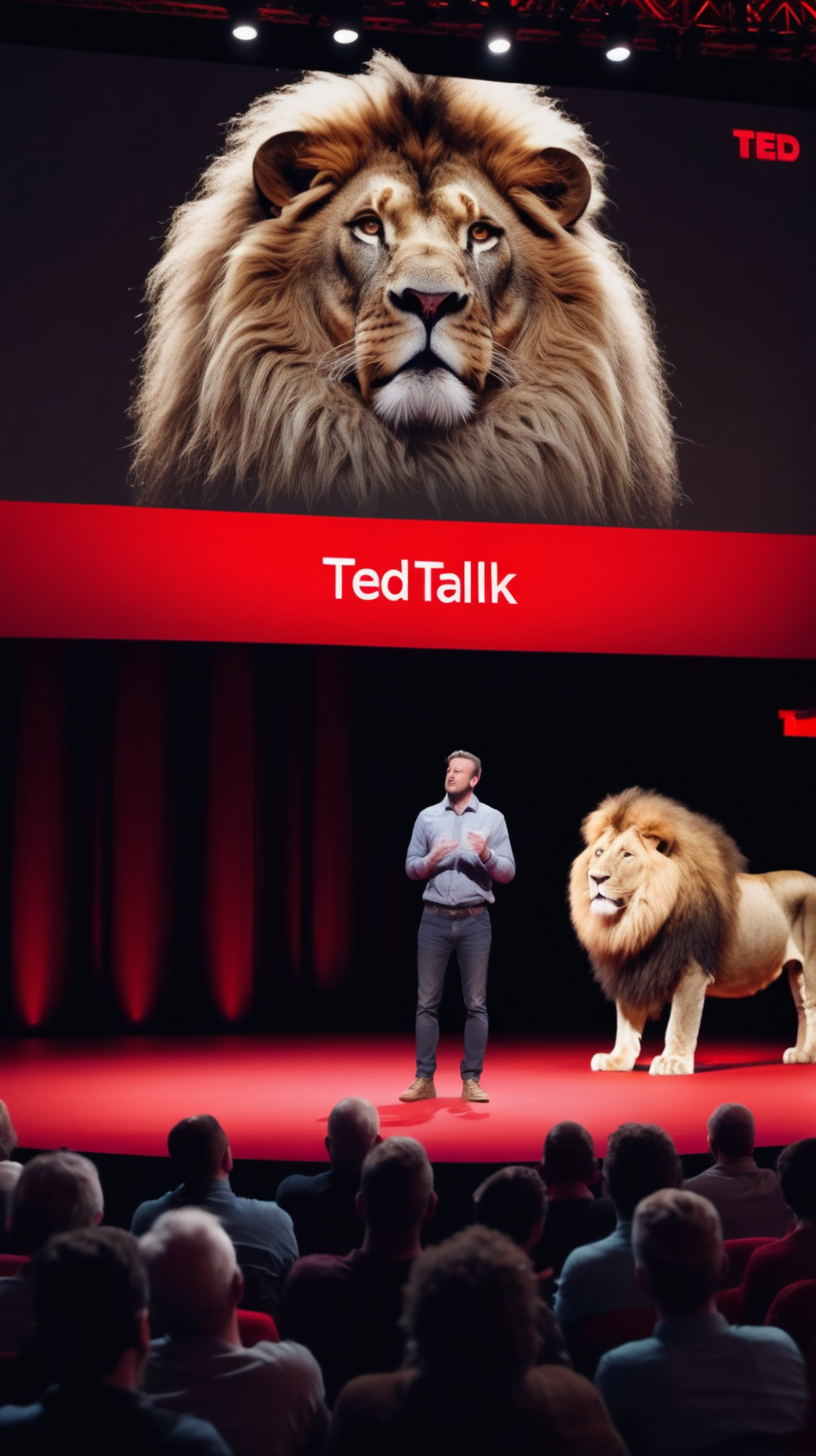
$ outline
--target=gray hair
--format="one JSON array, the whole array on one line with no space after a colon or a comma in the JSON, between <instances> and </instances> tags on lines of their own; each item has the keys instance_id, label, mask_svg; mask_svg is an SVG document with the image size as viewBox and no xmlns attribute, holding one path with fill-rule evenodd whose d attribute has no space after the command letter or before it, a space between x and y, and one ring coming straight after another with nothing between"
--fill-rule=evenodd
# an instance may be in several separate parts
<instances>
[{"instance_id":1,"label":"gray hair","mask_svg":"<svg viewBox=\"0 0 816 1456\"><path fill-rule=\"evenodd\" d=\"M208 1333L228 1316L237 1301L235 1295L238 1268L234 1245L216 1217L200 1208L187 1207L165 1212L140 1240L140 1248L147 1267L152 1305L161 1323L171 1335L192 1335Z\"/></svg>"}]
</instances>

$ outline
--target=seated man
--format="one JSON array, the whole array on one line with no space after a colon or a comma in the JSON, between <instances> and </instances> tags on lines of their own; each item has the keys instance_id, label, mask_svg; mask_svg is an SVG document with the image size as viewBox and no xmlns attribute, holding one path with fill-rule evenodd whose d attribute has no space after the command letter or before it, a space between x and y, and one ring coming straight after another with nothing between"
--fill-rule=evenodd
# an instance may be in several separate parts
<instances>
[{"instance_id":1,"label":"seated man","mask_svg":"<svg viewBox=\"0 0 816 1456\"><path fill-rule=\"evenodd\" d=\"M331 1164L329 1169L313 1176L293 1175L283 1179L276 1192L277 1202L292 1218L300 1256L313 1253L344 1254L361 1245L364 1229L355 1208L361 1169L366 1156L381 1139L377 1109L369 1102L359 1097L348 1097L334 1106L329 1115L325 1145Z\"/></svg>"},{"instance_id":2,"label":"seated man","mask_svg":"<svg viewBox=\"0 0 816 1456\"><path fill-rule=\"evenodd\" d=\"M624 1123L610 1136L604 1168L604 1179L616 1211L617 1223L614 1233L603 1239L574 1250L564 1264L556 1295L555 1310L569 1346L576 1324L589 1316L616 1310L648 1306L651 1301L636 1280L631 1244L633 1213L641 1199L657 1189L682 1186L683 1169L671 1139L665 1131L655 1124Z\"/></svg>"},{"instance_id":3,"label":"seated man","mask_svg":"<svg viewBox=\"0 0 816 1456\"><path fill-rule=\"evenodd\" d=\"M532 1251L540 1240L548 1213L546 1191L537 1170L522 1166L511 1166L498 1171L486 1179L473 1195L474 1222L507 1236L532 1259ZM558 1322L545 1296L544 1287L539 1279L540 1302L539 1317L540 1344L537 1363L555 1363L569 1366L570 1361Z\"/></svg>"},{"instance_id":4,"label":"seated man","mask_svg":"<svg viewBox=\"0 0 816 1456\"><path fill-rule=\"evenodd\" d=\"M792 1222L782 1194L777 1174L771 1169L760 1169L753 1158L755 1142L755 1125L753 1115L745 1105L721 1104L712 1113L707 1122L708 1146L715 1161L714 1166L685 1181L686 1189L707 1198L719 1210L723 1239L766 1236L777 1238L787 1233Z\"/></svg>"},{"instance_id":5,"label":"seated man","mask_svg":"<svg viewBox=\"0 0 816 1456\"><path fill-rule=\"evenodd\" d=\"M55 1234L98 1225L103 1218L104 1200L97 1169L90 1160L76 1153L64 1151L39 1154L26 1164L12 1191L9 1224L10 1241L16 1253L32 1256ZM14 1277L0 1279L0 1352L18 1353L31 1337L33 1321L33 1288L30 1265L25 1264Z\"/></svg>"},{"instance_id":6,"label":"seated man","mask_svg":"<svg viewBox=\"0 0 816 1456\"><path fill-rule=\"evenodd\" d=\"M399 1326L403 1287L420 1249L421 1229L437 1208L432 1169L424 1149L414 1139L393 1137L373 1147L363 1166L356 1208L365 1226L362 1248L343 1257L312 1254L297 1262L285 1285L280 1317L281 1332L312 1350L324 1374L328 1404L332 1404L343 1385L356 1374L396 1369L402 1359L404 1338Z\"/></svg>"},{"instance_id":7,"label":"seated man","mask_svg":"<svg viewBox=\"0 0 816 1456\"><path fill-rule=\"evenodd\" d=\"M749 1261L744 1278L742 1315L746 1322L752 1324L762 1324L775 1297L786 1286L795 1282L816 1278L816 1138L808 1138L788 1146L779 1155L777 1167L783 1196L796 1221L794 1228L786 1237L756 1250Z\"/></svg>"},{"instance_id":8,"label":"seated man","mask_svg":"<svg viewBox=\"0 0 816 1456\"><path fill-rule=\"evenodd\" d=\"M0 1449L19 1456L61 1456L80 1452L85 1456L139 1456L155 1452L170 1456L230 1456L229 1449L212 1426L193 1417L159 1410L138 1392L150 1341L147 1307L147 1277L135 1238L120 1229L80 1230L53 1238L36 1258L33 1273L38 1342L52 1383L38 1403L25 1407L7 1405L0 1410Z\"/></svg>"},{"instance_id":9,"label":"seated man","mask_svg":"<svg viewBox=\"0 0 816 1456\"><path fill-rule=\"evenodd\" d=\"M601 1179L592 1136L580 1123L564 1121L552 1126L545 1139L542 1157L541 1174L547 1190L548 1212L543 1235L534 1252L535 1266L542 1270L550 1268L559 1276L566 1259L573 1249L600 1240L613 1232L616 1222L614 1205L609 1197L595 1198L594 1193Z\"/></svg>"},{"instance_id":10,"label":"seated man","mask_svg":"<svg viewBox=\"0 0 816 1456\"><path fill-rule=\"evenodd\" d=\"M173 1127L168 1136L168 1153L181 1184L161 1198L139 1204L133 1216L130 1230L136 1237L146 1233L163 1212L190 1205L200 1206L217 1217L230 1236L245 1283L244 1304L246 1308L263 1311L275 1317L284 1280L299 1254L290 1217L273 1202L238 1197L232 1191L228 1177L234 1164L227 1134L212 1115L187 1117Z\"/></svg>"},{"instance_id":11,"label":"seated man","mask_svg":"<svg viewBox=\"0 0 816 1456\"><path fill-rule=\"evenodd\" d=\"M5 1102L0 1099L0 1250L7 1249L6 1230L10 1207L10 1196L22 1171L23 1165L11 1157L17 1146L17 1135L14 1128Z\"/></svg>"},{"instance_id":12,"label":"seated man","mask_svg":"<svg viewBox=\"0 0 816 1456\"><path fill-rule=\"evenodd\" d=\"M333 1417L328 1451L348 1456L493 1456L502 1452L558 1453L562 1456L623 1456L623 1446L599 1397L587 1379L557 1365L536 1365L539 1301L537 1283L529 1258L502 1234L476 1226L423 1253L416 1261L406 1290L405 1307L410 1357L406 1369L354 1379L341 1392Z\"/></svg>"},{"instance_id":13,"label":"seated man","mask_svg":"<svg viewBox=\"0 0 816 1456\"><path fill-rule=\"evenodd\" d=\"M149 1277L151 1306L167 1336L152 1343L144 1384L145 1392L161 1407L194 1414L212 1422L236 1456L289 1456L322 1451L328 1426L328 1413L323 1400L323 1381L318 1365L307 1349L293 1344L262 1341L246 1349L241 1345L236 1314L244 1286L231 1241L215 1217L199 1208L186 1208L163 1214L140 1242Z\"/></svg>"},{"instance_id":14,"label":"seated man","mask_svg":"<svg viewBox=\"0 0 816 1456\"><path fill-rule=\"evenodd\" d=\"M717 1311L715 1295L723 1267L723 1248L718 1213L708 1201L686 1191L662 1190L644 1199L636 1210L633 1228L633 1246L638 1282L658 1308L659 1321L651 1338L628 1343L602 1356L594 1380L633 1456L674 1456L727 1442L737 1449L756 1450L757 1439L770 1441L801 1429L807 1414L808 1394L804 1362L792 1339L780 1330L731 1327Z\"/></svg>"}]
</instances>

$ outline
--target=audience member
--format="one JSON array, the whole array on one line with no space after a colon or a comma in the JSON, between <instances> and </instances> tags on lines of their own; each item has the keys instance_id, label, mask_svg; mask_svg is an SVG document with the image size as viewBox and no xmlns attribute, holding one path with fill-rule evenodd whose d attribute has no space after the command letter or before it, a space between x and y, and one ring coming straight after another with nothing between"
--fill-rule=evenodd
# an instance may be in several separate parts
<instances>
[{"instance_id":1,"label":"audience member","mask_svg":"<svg viewBox=\"0 0 816 1456\"><path fill-rule=\"evenodd\" d=\"M13 1249L20 1254L33 1255L55 1234L94 1226L102 1222L104 1198L96 1166L88 1159L73 1152L50 1152L33 1157L25 1166L12 1192L8 1233ZM18 1352L31 1338L33 1319L33 1289L30 1264L24 1264L15 1276L0 1279L0 1352Z\"/></svg>"},{"instance_id":2,"label":"audience member","mask_svg":"<svg viewBox=\"0 0 816 1456\"><path fill-rule=\"evenodd\" d=\"M292 1175L282 1180L277 1190L276 1201L292 1218L300 1256L316 1253L344 1254L361 1245L364 1229L355 1208L362 1166L366 1156L381 1139L377 1109L369 1102L359 1097L348 1097L339 1102L329 1113L325 1144L331 1163L330 1168L316 1175Z\"/></svg>"},{"instance_id":3,"label":"audience member","mask_svg":"<svg viewBox=\"0 0 816 1456\"><path fill-rule=\"evenodd\" d=\"M592 1137L588 1130L577 1122L562 1121L549 1130L544 1143L541 1170L548 1197L548 1211L543 1235L533 1255L536 1267L543 1270L550 1268L558 1275L572 1250L605 1237L613 1232L616 1222L614 1205L609 1197L595 1198L593 1190L599 1186L601 1177Z\"/></svg>"},{"instance_id":4,"label":"audience member","mask_svg":"<svg viewBox=\"0 0 816 1456\"><path fill-rule=\"evenodd\" d=\"M195 1418L158 1409L138 1391L150 1342L146 1274L135 1238L120 1229L80 1230L54 1237L37 1256L33 1272L38 1343L53 1382L38 1403L26 1407L6 1406L0 1410L0 1447L19 1456L77 1456L139 1456L160 1451L163 1456L230 1456L229 1448L211 1425Z\"/></svg>"},{"instance_id":5,"label":"audience member","mask_svg":"<svg viewBox=\"0 0 816 1456\"><path fill-rule=\"evenodd\" d=\"M712 1113L707 1122L708 1146L715 1161L714 1166L685 1181L686 1189L707 1198L718 1210L724 1239L765 1236L781 1237L790 1229L791 1219L781 1191L777 1174L771 1169L760 1169L752 1156L755 1144L755 1126L753 1114L742 1104L729 1103L718 1106Z\"/></svg>"},{"instance_id":6,"label":"audience member","mask_svg":"<svg viewBox=\"0 0 816 1456\"><path fill-rule=\"evenodd\" d=\"M231 1240L217 1220L202 1209L189 1207L163 1214L140 1242L150 1284L151 1306L167 1336L152 1342L144 1385L145 1391L159 1406L203 1417L214 1425L236 1456L286 1456L323 1451L329 1415L323 1400L323 1380L315 1359L306 1348L287 1342L262 1341L245 1350L238 1334L237 1310L244 1287Z\"/></svg>"},{"instance_id":7,"label":"audience member","mask_svg":"<svg viewBox=\"0 0 816 1456\"><path fill-rule=\"evenodd\" d=\"M433 1216L438 1201L433 1188L433 1172L423 1146L413 1139L392 1137L374 1147L363 1164L357 1210L365 1225L362 1248L345 1256L313 1255L298 1260L285 1285L280 1318L281 1332L312 1350L322 1368L329 1405L333 1404L341 1387L356 1374L394 1370L402 1358L404 1341L399 1323L403 1287L419 1251L422 1225Z\"/></svg>"},{"instance_id":8,"label":"audience member","mask_svg":"<svg viewBox=\"0 0 816 1456\"><path fill-rule=\"evenodd\" d=\"M594 1380L633 1456L674 1456L727 1442L735 1449L756 1450L758 1441L790 1434L802 1428L807 1414L808 1394L804 1362L793 1341L780 1330L731 1327L717 1311L715 1294L723 1268L723 1243L717 1210L706 1200L690 1192L665 1189L645 1198L636 1209L633 1228L633 1248L638 1280L647 1296L657 1307L659 1320L652 1337L620 1346L602 1357Z\"/></svg>"},{"instance_id":9,"label":"audience member","mask_svg":"<svg viewBox=\"0 0 816 1456\"><path fill-rule=\"evenodd\" d=\"M653 1124L623 1123L610 1136L604 1168L605 1183L616 1210L617 1224L613 1233L605 1238L574 1250L565 1261L556 1294L555 1311L570 1346L571 1331L579 1322L589 1316L615 1310L647 1306L652 1302L636 1281L631 1245L633 1213L642 1198L661 1188L680 1188L683 1181L683 1169L671 1139L663 1129Z\"/></svg>"},{"instance_id":10,"label":"audience member","mask_svg":"<svg viewBox=\"0 0 816 1456\"><path fill-rule=\"evenodd\" d=\"M17 1135L12 1123L6 1104L0 1099L0 1248L6 1248L4 1240L10 1205L10 1195L22 1171L22 1164L12 1159L12 1154L17 1146Z\"/></svg>"},{"instance_id":11,"label":"audience member","mask_svg":"<svg viewBox=\"0 0 816 1456\"><path fill-rule=\"evenodd\" d=\"M264 1311L275 1317L285 1277L299 1255L290 1217L274 1203L235 1196L228 1179L234 1163L226 1132L212 1115L187 1117L173 1127L168 1136L168 1151L175 1170L181 1181L178 1187L160 1198L139 1204L133 1216L130 1230L136 1237L146 1233L162 1213L190 1205L200 1206L218 1218L232 1240L245 1285L244 1303L247 1308Z\"/></svg>"},{"instance_id":12,"label":"audience member","mask_svg":"<svg viewBox=\"0 0 816 1456\"><path fill-rule=\"evenodd\" d=\"M532 1251L539 1241L548 1215L546 1191L538 1171L522 1166L512 1166L500 1170L486 1179L473 1195L474 1222L504 1234L532 1258ZM539 1317L540 1343L537 1363L556 1363L569 1366L570 1362L560 1327L546 1298L544 1289L539 1279L540 1304Z\"/></svg>"},{"instance_id":13,"label":"audience member","mask_svg":"<svg viewBox=\"0 0 816 1456\"><path fill-rule=\"evenodd\" d=\"M795 1227L787 1236L756 1250L749 1261L743 1283L743 1317L748 1324L762 1324L775 1297L787 1285L803 1280L816 1278L816 1138L808 1138L790 1145L781 1152L777 1161L777 1170L784 1199L796 1220Z\"/></svg>"},{"instance_id":14,"label":"audience member","mask_svg":"<svg viewBox=\"0 0 816 1456\"><path fill-rule=\"evenodd\" d=\"M394 1373L369 1375L351 1381L340 1395L332 1421L329 1450L339 1456L414 1456L496 1456L497 1452L533 1453L558 1452L560 1456L622 1456L623 1446L598 1395L586 1379L562 1367L536 1365L538 1288L529 1258L503 1235L475 1226L422 1254L416 1261L405 1294L405 1320L409 1339L410 1365Z\"/></svg>"}]
</instances>

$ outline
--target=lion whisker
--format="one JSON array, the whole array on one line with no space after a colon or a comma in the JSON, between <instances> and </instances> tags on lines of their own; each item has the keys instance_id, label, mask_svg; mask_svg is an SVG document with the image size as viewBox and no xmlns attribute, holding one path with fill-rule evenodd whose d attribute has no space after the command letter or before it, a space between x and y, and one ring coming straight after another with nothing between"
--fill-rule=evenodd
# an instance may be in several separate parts
<instances>
[{"instance_id":1,"label":"lion whisker","mask_svg":"<svg viewBox=\"0 0 816 1456\"><path fill-rule=\"evenodd\" d=\"M341 382L356 372L357 364L357 352L355 340L351 340L332 349L318 359L315 364L316 372L335 382Z\"/></svg>"}]
</instances>

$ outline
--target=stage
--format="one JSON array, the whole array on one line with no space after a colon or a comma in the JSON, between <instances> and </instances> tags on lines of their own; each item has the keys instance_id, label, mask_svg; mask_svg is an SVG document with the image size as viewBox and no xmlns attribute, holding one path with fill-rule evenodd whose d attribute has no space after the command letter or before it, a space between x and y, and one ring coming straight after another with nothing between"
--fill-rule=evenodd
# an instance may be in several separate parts
<instances>
[{"instance_id":1,"label":"stage","mask_svg":"<svg viewBox=\"0 0 816 1456\"><path fill-rule=\"evenodd\" d=\"M449 1038L441 1044L436 1100L404 1105L397 1096L413 1077L413 1044L410 1038L247 1037L165 1038L143 1036L86 1041L36 1038L0 1041L0 1095L7 1102L23 1149L66 1146L92 1153L163 1155L169 1128L184 1115L213 1112L227 1129L236 1158L321 1161L328 1110L342 1095L365 1095L379 1108L383 1133L419 1137L433 1161L461 1163L533 1162L539 1157L544 1134L552 1124L569 1117L588 1126L602 1156L610 1132L622 1121L656 1122L669 1131L680 1153L705 1153L705 1122L712 1108L725 1101L742 1101L755 1112L758 1146L773 1147L813 1134L816 1108L816 1067L781 1065L782 1043L702 1042L694 1076L671 1078L648 1076L648 1062L661 1048L656 1040L633 1074L591 1074L590 1054L609 1048L599 1043L492 1040L483 1078L490 1104L465 1104L460 1100L459 1043Z\"/></svg>"}]
</instances>

